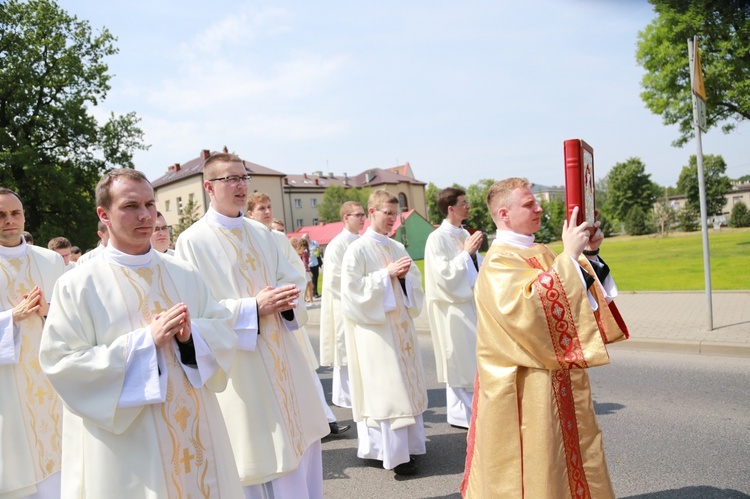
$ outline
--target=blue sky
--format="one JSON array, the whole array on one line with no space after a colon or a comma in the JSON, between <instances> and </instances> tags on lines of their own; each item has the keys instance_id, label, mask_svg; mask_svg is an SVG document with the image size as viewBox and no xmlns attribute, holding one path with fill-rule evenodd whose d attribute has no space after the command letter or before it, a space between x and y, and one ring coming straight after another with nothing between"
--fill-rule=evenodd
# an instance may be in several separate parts
<instances>
[{"instance_id":1,"label":"blue sky","mask_svg":"<svg viewBox=\"0 0 750 499\"><path fill-rule=\"evenodd\" d=\"M637 35L655 16L646 0L432 1L247 1L141 0L103 2L87 0L59 0L61 7L99 28L106 26L117 38L119 53L108 60L113 77L108 98L91 111L103 120L110 113L137 112L150 150L136 154L136 164L152 181L165 173L168 165L197 157L201 149L218 150L225 146L245 159L287 173L320 171L352 175L373 167L386 168L409 161L417 178L444 187L456 182L465 186L484 178L523 176L538 184L563 184L562 141L581 137L594 147L597 179L615 164L635 155L643 160L652 179L662 185L675 185L680 171L696 148L694 140L681 149L670 146L678 132L646 109L639 96L643 70L634 62ZM731 178L750 173L750 125L745 123L729 136L714 128L703 136L703 154L722 154Z\"/></svg>"}]
</instances>

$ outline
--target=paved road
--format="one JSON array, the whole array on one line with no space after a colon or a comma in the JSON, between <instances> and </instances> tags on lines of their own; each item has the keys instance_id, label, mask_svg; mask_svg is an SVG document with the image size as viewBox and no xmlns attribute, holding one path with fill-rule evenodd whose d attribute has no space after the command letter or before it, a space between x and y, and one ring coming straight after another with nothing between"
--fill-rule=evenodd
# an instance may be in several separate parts
<instances>
[{"instance_id":1,"label":"paved road","mask_svg":"<svg viewBox=\"0 0 750 499\"><path fill-rule=\"evenodd\" d=\"M750 359L624 351L613 351L611 365L592 369L591 376L597 414L604 433L605 448L617 497L639 499L750 498L750 458ZM429 410L424 414L428 454L420 459L420 474L414 477L397 477L391 472L369 465L356 457L356 429L339 437L330 437L323 440L324 490L326 498L457 498L464 466L466 432L449 426L445 420L445 391L437 384L429 332L421 331L420 346L428 384ZM327 396L330 401L330 369L319 370ZM351 422L351 412L334 406L334 411L342 422ZM308 330L315 349L318 344L318 327L310 324Z\"/></svg>"}]
</instances>

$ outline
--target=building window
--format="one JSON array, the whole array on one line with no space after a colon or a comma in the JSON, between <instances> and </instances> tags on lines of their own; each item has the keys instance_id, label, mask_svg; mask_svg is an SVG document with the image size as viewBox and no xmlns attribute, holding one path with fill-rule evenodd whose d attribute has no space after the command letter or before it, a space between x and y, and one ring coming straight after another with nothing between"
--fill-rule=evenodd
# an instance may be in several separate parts
<instances>
[{"instance_id":1,"label":"building window","mask_svg":"<svg viewBox=\"0 0 750 499\"><path fill-rule=\"evenodd\" d=\"M296 224L296 228L298 229L302 227L303 225L303 219L297 219Z\"/></svg>"},{"instance_id":2,"label":"building window","mask_svg":"<svg viewBox=\"0 0 750 499\"><path fill-rule=\"evenodd\" d=\"M403 211L407 211L408 209L408 203L406 195L403 192L398 194L399 206L402 212Z\"/></svg>"},{"instance_id":3,"label":"building window","mask_svg":"<svg viewBox=\"0 0 750 499\"><path fill-rule=\"evenodd\" d=\"M319 219L318 218L314 218L313 221L312 225L315 226L317 226L319 222Z\"/></svg>"},{"instance_id":4,"label":"building window","mask_svg":"<svg viewBox=\"0 0 750 499\"><path fill-rule=\"evenodd\" d=\"M742 196L734 196L733 199L733 204L735 204L741 202L742 202Z\"/></svg>"},{"instance_id":5,"label":"building window","mask_svg":"<svg viewBox=\"0 0 750 499\"><path fill-rule=\"evenodd\" d=\"M165 202L165 211L170 211L170 202L171 201L167 200Z\"/></svg>"},{"instance_id":6,"label":"building window","mask_svg":"<svg viewBox=\"0 0 750 499\"><path fill-rule=\"evenodd\" d=\"M316 208L317 206L317 200L316 198L312 198L311 201L311 206L312 208Z\"/></svg>"},{"instance_id":7,"label":"building window","mask_svg":"<svg viewBox=\"0 0 750 499\"><path fill-rule=\"evenodd\" d=\"M178 215L181 215L183 212L183 206L182 199L181 197L177 197L176 201L177 207L177 211Z\"/></svg>"},{"instance_id":8,"label":"building window","mask_svg":"<svg viewBox=\"0 0 750 499\"><path fill-rule=\"evenodd\" d=\"M301 199L297 198L295 198L294 202L295 208L301 208Z\"/></svg>"}]
</instances>

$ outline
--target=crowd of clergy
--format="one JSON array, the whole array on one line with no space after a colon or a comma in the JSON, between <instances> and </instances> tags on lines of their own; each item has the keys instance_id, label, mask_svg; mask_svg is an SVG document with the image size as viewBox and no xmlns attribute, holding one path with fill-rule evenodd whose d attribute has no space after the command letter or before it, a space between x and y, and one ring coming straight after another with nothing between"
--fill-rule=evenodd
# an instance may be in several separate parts
<instances>
[{"instance_id":1,"label":"crowd of clergy","mask_svg":"<svg viewBox=\"0 0 750 499\"><path fill-rule=\"evenodd\" d=\"M171 250L168 224L157 209L152 186L141 172L127 168L106 173L95 188L100 246L84 254L64 237L53 238L45 250L25 238L22 193L0 189L0 498L167 498L195 497L304 499L323 497L322 438L350 430L336 421L316 372L320 365L332 367L331 403L351 411L357 434L357 457L378 462L398 475L415 475L427 451L423 415L429 404L414 319L426 304L439 382L446 385L447 423L467 430L466 467L461 492L466 497L614 497L585 369L609 362L605 344L624 339L628 332L613 302L618 290L598 250L603 238L597 224L576 223L577 207L563 229L563 254L533 242L543 212L525 179L511 178L493 184L486 199L499 232L482 259L483 233L462 228L471 208L462 189L448 188L439 193L438 206L445 219L425 242L424 279L402 244L389 237L400 213L398 199L384 189L372 192L365 207L350 201L340 207L343 230L326 246L322 288L319 361L306 331L307 307L299 305L307 290L315 294L304 243L295 249L274 217L268 194L247 192L251 178L239 157L225 153L211 155L203 165L203 185L211 202L205 215L182 233Z\"/></svg>"}]
</instances>

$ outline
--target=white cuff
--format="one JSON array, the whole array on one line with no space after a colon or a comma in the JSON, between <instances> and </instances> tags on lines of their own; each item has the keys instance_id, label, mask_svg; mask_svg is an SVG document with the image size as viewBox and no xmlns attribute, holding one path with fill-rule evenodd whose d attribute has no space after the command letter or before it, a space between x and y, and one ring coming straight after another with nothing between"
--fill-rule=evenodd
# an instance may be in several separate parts
<instances>
[{"instance_id":1,"label":"white cuff","mask_svg":"<svg viewBox=\"0 0 750 499\"><path fill-rule=\"evenodd\" d=\"M297 319L297 315L296 310L292 310L294 313L292 320L286 320L283 315L284 314L279 313L279 316L283 325L286 327L287 332L293 332L299 329L300 327L299 323ZM295 305L298 305L298 300L295 300Z\"/></svg>"},{"instance_id":2,"label":"white cuff","mask_svg":"<svg viewBox=\"0 0 750 499\"><path fill-rule=\"evenodd\" d=\"M477 252L477 267L474 266L474 262L468 252L463 251L459 254L462 258L466 269L467 277L470 286L472 289L474 285L478 276L478 272L477 268L479 266L480 262Z\"/></svg>"},{"instance_id":3,"label":"white cuff","mask_svg":"<svg viewBox=\"0 0 750 499\"><path fill-rule=\"evenodd\" d=\"M18 363L20 356L20 327L13 322L12 309L0 312L0 365L6 365Z\"/></svg>"},{"instance_id":4,"label":"white cuff","mask_svg":"<svg viewBox=\"0 0 750 499\"><path fill-rule=\"evenodd\" d=\"M214 374L219 367L212 352L201 334L198 326L195 322L191 321L191 337L193 341L197 366L195 367L181 363L183 369L192 386L196 388L201 388ZM178 359L180 358L179 347L176 341L173 344L173 350Z\"/></svg>"},{"instance_id":5,"label":"white cuff","mask_svg":"<svg viewBox=\"0 0 750 499\"><path fill-rule=\"evenodd\" d=\"M381 269L375 273L381 273L380 280L384 287L383 294L383 303L385 313L396 310L396 304L394 291L392 285L392 281L388 272L387 269Z\"/></svg>"},{"instance_id":6,"label":"white cuff","mask_svg":"<svg viewBox=\"0 0 750 499\"><path fill-rule=\"evenodd\" d=\"M237 348L240 350L254 351L256 349L258 332L258 323L259 319L256 299L252 297L240 299L241 303L237 320L235 324L234 329L238 337Z\"/></svg>"},{"instance_id":7,"label":"white cuff","mask_svg":"<svg viewBox=\"0 0 750 499\"><path fill-rule=\"evenodd\" d=\"M117 407L124 408L164 402L166 398L166 393L168 374L166 364L163 357L154 344L150 327L145 327L128 333L128 348L124 381Z\"/></svg>"}]
</instances>

